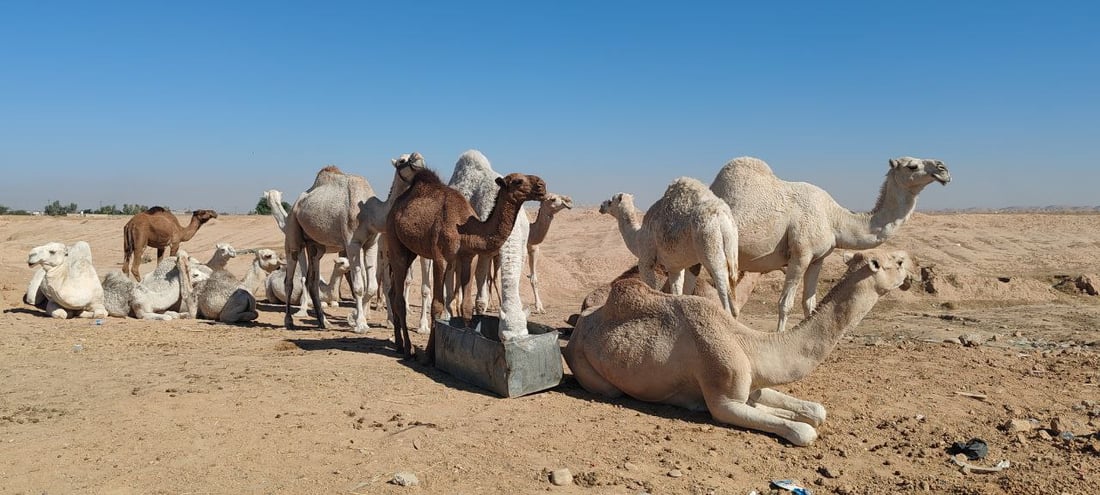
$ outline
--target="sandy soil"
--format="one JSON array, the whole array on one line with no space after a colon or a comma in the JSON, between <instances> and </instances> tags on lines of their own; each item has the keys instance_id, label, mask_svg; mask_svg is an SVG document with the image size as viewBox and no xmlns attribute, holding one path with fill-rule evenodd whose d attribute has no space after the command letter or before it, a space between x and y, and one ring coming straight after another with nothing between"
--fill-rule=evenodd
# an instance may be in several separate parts
<instances>
[{"instance_id":1,"label":"sandy soil","mask_svg":"<svg viewBox=\"0 0 1100 495\"><path fill-rule=\"evenodd\" d=\"M339 328L328 331L283 330L281 308L266 304L256 325L230 326L195 320L152 322L109 317L101 326L88 319L54 320L20 302L31 273L25 263L29 248L50 241L89 241L100 276L120 267L124 218L0 218L0 492L7 493L662 493L770 493L769 479L794 478L817 493L1096 493L1100 484L1100 302L1100 298L1052 289L1057 276L1100 272L1100 214L917 214L889 246L906 249L935 275L936 295L917 290L890 293L807 380L781 388L799 397L824 403L830 414L815 445L801 449L767 434L722 426L707 415L628 399L606 400L583 391L570 376L551 391L505 400L459 382L443 372L399 359L391 347L392 330L380 326L363 335L347 332L348 304L328 311ZM611 218L584 208L560 214L544 247L540 275L548 311L531 320L561 328L588 292L632 263ZM269 217L223 216L204 227L184 247L201 259L210 255L216 242L281 249L281 234ZM945 448L977 436L989 443L989 456L974 463L988 467L1005 458L1013 465L997 474L965 474L952 464ZM779 273L766 275L744 311L743 321L765 331L774 325ZM1015 434L998 429L1006 420L1035 418L1040 429ZM833 256L822 277L823 294L842 272L839 256ZM548 472L567 467L575 478L569 486L552 486ZM388 482L402 470L416 474L420 486L402 488ZM968 347L950 341L968 333L992 340ZM1050 430L1055 419L1074 436L1066 441ZM242 275L249 260L237 259L229 267ZM371 323L381 324L384 313L374 312Z\"/></svg>"}]
</instances>

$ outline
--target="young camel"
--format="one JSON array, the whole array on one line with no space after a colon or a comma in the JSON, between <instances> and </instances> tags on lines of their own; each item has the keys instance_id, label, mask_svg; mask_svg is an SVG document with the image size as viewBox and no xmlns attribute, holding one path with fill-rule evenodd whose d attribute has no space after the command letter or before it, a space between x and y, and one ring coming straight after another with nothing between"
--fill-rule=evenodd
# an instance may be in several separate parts
<instances>
[{"instance_id":1,"label":"young camel","mask_svg":"<svg viewBox=\"0 0 1100 495\"><path fill-rule=\"evenodd\" d=\"M388 217L385 240L393 285L389 289L396 346L407 357L412 357L412 344L408 334L406 304L402 285L413 259L418 255L432 260L433 278L432 317L437 319L444 310L444 279L449 266L455 265L460 285L468 295L472 293L471 263L474 255L493 253L499 250L511 232L523 203L530 200L541 200L546 194L546 183L537 176L515 173L496 179L500 189L497 194L495 207L486 220L481 221L468 201L457 191L443 184L435 172L425 169L417 172L411 180L409 189L396 200ZM468 326L473 316L473 298L464 298L459 314ZM434 362L434 327L425 350L425 362Z\"/></svg>"},{"instance_id":2,"label":"young camel","mask_svg":"<svg viewBox=\"0 0 1100 495\"><path fill-rule=\"evenodd\" d=\"M657 269L658 263L668 274L671 294L684 294L684 270L700 263L709 271L718 291L722 306L736 317L738 308L732 303L731 295L736 286L738 231L733 222L729 206L695 178L682 177L673 181L662 196L645 214L640 223L631 195L619 193L601 204L600 212L614 216L617 220L625 242L639 260L639 271L642 278L650 287L657 288ZM694 290L694 284L690 284L689 293Z\"/></svg>"},{"instance_id":3,"label":"young camel","mask_svg":"<svg viewBox=\"0 0 1100 495\"><path fill-rule=\"evenodd\" d=\"M317 173L314 184L298 198L287 218L285 226L286 279L285 293L292 294L299 256L306 255L306 288L314 306L320 328L327 328L327 320L320 304L320 272L319 261L328 250L344 250L351 263L352 289L356 310L347 318L357 334L368 330L366 312L370 307L364 305L365 297L376 290L375 283L378 279L375 273L379 233L385 228L387 215L395 197L406 190L413 173L424 168L424 158L417 152L393 160L394 177L387 200L383 202L376 197L369 183L361 176L346 174L334 166L325 167ZM288 328L294 328L291 303L287 302L283 324Z\"/></svg>"},{"instance_id":4,"label":"young camel","mask_svg":"<svg viewBox=\"0 0 1100 495\"><path fill-rule=\"evenodd\" d=\"M242 281L225 269L215 270L208 280L195 283L189 306L197 309L197 316L225 323L234 323L252 321L258 318L255 295L257 290L262 290L264 281L269 274L279 266L278 255L271 249L257 249L253 263Z\"/></svg>"},{"instance_id":5,"label":"young camel","mask_svg":"<svg viewBox=\"0 0 1100 495\"><path fill-rule=\"evenodd\" d=\"M873 251L857 253L848 261L849 269L813 314L788 333L758 332L738 322L732 315L706 299L662 294L634 278L614 282L606 304L582 314L563 354L574 376L587 391L609 397L628 395L640 400L670 404L694 410L707 410L720 422L776 434L799 446L809 445L818 437L815 428L827 418L823 405L798 399L769 388L803 379L829 355L845 332L856 325L871 310L881 296L896 288L906 289L913 266L906 252Z\"/></svg>"},{"instance_id":6,"label":"young camel","mask_svg":"<svg viewBox=\"0 0 1100 495\"><path fill-rule=\"evenodd\" d=\"M33 248L28 255L28 267L41 269L43 273L39 287L46 299L45 311L55 318L79 317L84 318L102 318L107 316L102 286L94 268L89 244L84 241L79 241L70 246L57 242L53 242Z\"/></svg>"},{"instance_id":7,"label":"young camel","mask_svg":"<svg viewBox=\"0 0 1100 495\"><path fill-rule=\"evenodd\" d=\"M741 157L731 161L720 170L710 188L730 205L735 224L741 233L738 249L740 270L762 273L786 268L784 287L779 301L777 331L783 331L794 302L795 292L801 278L803 283L802 308L807 318L814 309L817 284L824 259L836 248L858 250L877 247L895 234L908 219L916 206L917 196L927 185L936 182L946 185L952 179L943 161L908 157L890 159L887 174L874 207L870 213L854 213L836 203L827 192L812 184L779 180L764 161L750 157Z\"/></svg>"},{"instance_id":8,"label":"young camel","mask_svg":"<svg viewBox=\"0 0 1100 495\"><path fill-rule=\"evenodd\" d=\"M541 244L545 239L555 215L564 209L571 209L573 204L572 199L568 196L548 193L541 203L535 221L531 223L527 245L528 261L530 273L529 277L531 283L535 304L534 313L544 313L545 309L539 293L536 267Z\"/></svg>"},{"instance_id":9,"label":"young camel","mask_svg":"<svg viewBox=\"0 0 1100 495\"><path fill-rule=\"evenodd\" d=\"M199 228L211 219L217 218L217 213L212 210L195 210L187 227L182 226L174 214L162 207L156 206L133 216L125 225L123 230L124 248L123 272L140 281L139 267L141 263L142 253L146 246L157 248L157 263L163 262L166 249L170 248L169 254L173 256L177 255L181 242L186 242L193 238Z\"/></svg>"},{"instance_id":10,"label":"young camel","mask_svg":"<svg viewBox=\"0 0 1100 495\"><path fill-rule=\"evenodd\" d=\"M211 268L187 256L185 251L181 250L175 257L167 257L151 272L145 275L140 283L119 271L110 271L105 277L102 283L106 308L110 316L122 317L131 316L146 320L170 320L183 317L192 317L188 310L180 310L185 293L190 293L191 287L185 287L180 283L180 267L188 267L191 284L208 279L213 272Z\"/></svg>"}]
</instances>

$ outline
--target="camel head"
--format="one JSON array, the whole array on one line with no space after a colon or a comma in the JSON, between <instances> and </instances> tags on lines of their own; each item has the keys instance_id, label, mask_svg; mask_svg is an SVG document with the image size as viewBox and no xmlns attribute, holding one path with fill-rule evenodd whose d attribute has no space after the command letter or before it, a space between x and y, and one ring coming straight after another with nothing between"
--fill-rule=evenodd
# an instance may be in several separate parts
<instances>
[{"instance_id":1,"label":"camel head","mask_svg":"<svg viewBox=\"0 0 1100 495\"><path fill-rule=\"evenodd\" d=\"M210 220L218 217L218 213L213 210L204 209L202 210L197 210L193 211L192 216L193 219L197 219L200 225L204 224Z\"/></svg>"},{"instance_id":2,"label":"camel head","mask_svg":"<svg viewBox=\"0 0 1100 495\"><path fill-rule=\"evenodd\" d=\"M915 193L934 181L945 185L951 181L951 176L945 164L939 160L925 159L909 157L901 157L890 160L890 175L897 181L899 185Z\"/></svg>"},{"instance_id":3,"label":"camel head","mask_svg":"<svg viewBox=\"0 0 1100 495\"><path fill-rule=\"evenodd\" d=\"M419 170L426 168L425 160L421 154L417 152L409 154L403 154L395 159L390 160L399 175L405 182L411 181L413 175Z\"/></svg>"},{"instance_id":4,"label":"camel head","mask_svg":"<svg viewBox=\"0 0 1100 495\"><path fill-rule=\"evenodd\" d=\"M541 201L547 194L545 182L540 177L533 175L527 175L519 173L511 173L506 176L497 178L496 183L501 188L500 193L520 204L525 201Z\"/></svg>"},{"instance_id":5,"label":"camel head","mask_svg":"<svg viewBox=\"0 0 1100 495\"><path fill-rule=\"evenodd\" d=\"M227 259L236 257L238 253L230 244L226 243L218 243L215 247L215 256Z\"/></svg>"},{"instance_id":6,"label":"camel head","mask_svg":"<svg viewBox=\"0 0 1100 495\"><path fill-rule=\"evenodd\" d=\"M277 253L273 250L265 248L255 250L255 261L264 271L269 273L274 271L280 267L281 262Z\"/></svg>"},{"instance_id":7,"label":"camel head","mask_svg":"<svg viewBox=\"0 0 1100 495\"><path fill-rule=\"evenodd\" d=\"M633 195L626 193L617 193L611 198L602 202L599 211L602 214L609 214L615 217L617 217L628 208L633 208Z\"/></svg>"},{"instance_id":8,"label":"camel head","mask_svg":"<svg viewBox=\"0 0 1100 495\"><path fill-rule=\"evenodd\" d=\"M548 193L544 199L542 200L540 208L546 208L551 214L555 214L563 209L571 209L573 205L571 197L554 193Z\"/></svg>"},{"instance_id":9,"label":"camel head","mask_svg":"<svg viewBox=\"0 0 1100 495\"><path fill-rule=\"evenodd\" d=\"M273 189L264 191L263 196L273 208L274 203L275 204L281 203L282 192L278 190Z\"/></svg>"},{"instance_id":10,"label":"camel head","mask_svg":"<svg viewBox=\"0 0 1100 495\"><path fill-rule=\"evenodd\" d=\"M845 255L844 259L848 266L847 274L852 274L864 269L873 278L876 290L880 295L894 289L908 290L912 282L913 274L915 270L913 261L905 251L891 251L880 249L875 249Z\"/></svg>"},{"instance_id":11,"label":"camel head","mask_svg":"<svg viewBox=\"0 0 1100 495\"><path fill-rule=\"evenodd\" d=\"M39 266L46 270L64 264L68 249L64 244L57 242L51 242L34 248L29 252L27 264L30 269Z\"/></svg>"},{"instance_id":12,"label":"camel head","mask_svg":"<svg viewBox=\"0 0 1100 495\"><path fill-rule=\"evenodd\" d=\"M334 271L342 275L350 270L350 259L341 256L334 259Z\"/></svg>"}]
</instances>

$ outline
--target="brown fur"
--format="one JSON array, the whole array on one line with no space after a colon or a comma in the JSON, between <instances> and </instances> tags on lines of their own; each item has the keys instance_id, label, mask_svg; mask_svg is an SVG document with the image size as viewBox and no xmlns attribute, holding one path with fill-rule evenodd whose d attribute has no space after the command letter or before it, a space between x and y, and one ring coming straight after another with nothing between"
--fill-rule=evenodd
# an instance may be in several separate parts
<instances>
[{"instance_id":1,"label":"brown fur","mask_svg":"<svg viewBox=\"0 0 1100 495\"><path fill-rule=\"evenodd\" d=\"M176 257L181 242L189 241L203 224L219 215L213 210L195 210L187 227L183 227L172 213L164 208L156 206L133 216L124 227L124 251L123 272L140 281L141 277L139 271L143 251L147 246L157 248L157 264L164 260L166 248L170 248L169 254Z\"/></svg>"},{"instance_id":2,"label":"brown fur","mask_svg":"<svg viewBox=\"0 0 1100 495\"><path fill-rule=\"evenodd\" d=\"M426 169L418 172L412 179L410 188L396 200L387 218L385 241L393 284L390 289L389 299L394 304L392 313L396 345L407 357L413 354L408 334L403 284L412 261L418 255L433 260L433 288L432 319L440 317L444 307L443 280L449 265L457 268L460 287L464 287L467 294L473 293L471 262L474 255L494 252L500 249L510 233L523 202L530 200L541 200L546 194L546 183L537 176L514 173L497 179L500 188L493 210L485 221L481 221L468 201L457 191L445 185L434 172ZM472 318L474 298L465 298L459 313L467 324ZM434 329L425 350L429 363L434 357Z\"/></svg>"}]
</instances>

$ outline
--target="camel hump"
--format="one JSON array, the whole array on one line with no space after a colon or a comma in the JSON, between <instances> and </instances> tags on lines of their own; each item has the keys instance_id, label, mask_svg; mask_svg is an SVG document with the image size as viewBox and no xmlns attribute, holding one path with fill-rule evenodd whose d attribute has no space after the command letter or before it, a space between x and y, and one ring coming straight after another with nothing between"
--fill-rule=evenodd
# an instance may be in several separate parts
<instances>
[{"instance_id":1,"label":"camel hump","mask_svg":"<svg viewBox=\"0 0 1100 495\"><path fill-rule=\"evenodd\" d=\"M164 207L158 206L154 206L146 210L146 213L149 214L168 213L168 209L167 211Z\"/></svg>"},{"instance_id":2,"label":"camel hump","mask_svg":"<svg viewBox=\"0 0 1100 495\"><path fill-rule=\"evenodd\" d=\"M436 184L443 185L442 181L436 172L429 169L425 168L417 171L410 180L411 184L423 183L426 184Z\"/></svg>"},{"instance_id":3,"label":"camel hump","mask_svg":"<svg viewBox=\"0 0 1100 495\"><path fill-rule=\"evenodd\" d=\"M624 278L613 282L606 302L603 307L611 312L617 317L629 318L648 311L656 302L654 298L661 298L662 294L652 289L639 278Z\"/></svg>"},{"instance_id":4,"label":"camel hump","mask_svg":"<svg viewBox=\"0 0 1100 495\"><path fill-rule=\"evenodd\" d=\"M775 177L774 173L768 164L764 160L749 156L742 156L729 161L722 169L721 173L750 174Z\"/></svg>"}]
</instances>

